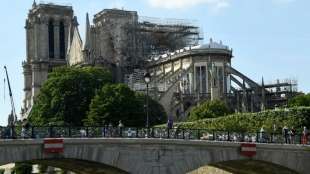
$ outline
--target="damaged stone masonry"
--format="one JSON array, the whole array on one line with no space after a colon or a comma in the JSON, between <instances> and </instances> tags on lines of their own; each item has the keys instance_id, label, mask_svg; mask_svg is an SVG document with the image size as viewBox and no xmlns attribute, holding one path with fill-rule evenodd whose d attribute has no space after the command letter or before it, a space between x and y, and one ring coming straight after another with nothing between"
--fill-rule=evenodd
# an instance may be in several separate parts
<instances>
[{"instance_id":1,"label":"damaged stone masonry","mask_svg":"<svg viewBox=\"0 0 310 174\"><path fill-rule=\"evenodd\" d=\"M255 82L231 66L231 60L233 56L232 49L220 42L216 42L211 39L208 44L201 44L203 39L199 27L191 22L173 19L165 20L138 16L137 12L115 9L105 9L94 15L92 25L86 13L86 26L84 42L82 40L78 28L78 22L71 6L58 5L50 3L46 4L38 4L34 2L32 7L29 11L25 26L27 52L26 59L23 63L25 97L23 102L22 115L25 119L31 110L33 102L48 74L54 67L66 65L71 66L102 66L108 68L112 73L114 81L126 83L132 89L136 91L145 91L146 86L143 80L143 74L147 71L151 73L150 95L163 105L168 115L174 117L175 121L185 119L191 108L203 101L219 99L225 102L236 112L253 112L276 107L286 105L289 98L293 97L297 92L297 84L295 80L289 79L266 85L263 80L260 84Z\"/></svg>"}]
</instances>

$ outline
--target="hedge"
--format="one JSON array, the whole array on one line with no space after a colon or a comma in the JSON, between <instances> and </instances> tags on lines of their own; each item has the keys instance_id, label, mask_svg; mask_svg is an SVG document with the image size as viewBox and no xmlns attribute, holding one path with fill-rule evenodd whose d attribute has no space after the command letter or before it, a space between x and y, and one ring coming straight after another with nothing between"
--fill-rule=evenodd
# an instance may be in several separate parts
<instances>
[{"instance_id":1,"label":"hedge","mask_svg":"<svg viewBox=\"0 0 310 174\"><path fill-rule=\"evenodd\" d=\"M272 110L267 110L262 112L252 113L236 113L226 116L215 118L202 119L197 121L189 122L181 122L173 124L179 128L198 129L223 130L224 131L249 132L257 132L262 126L267 132L272 132L275 124L276 128L276 132L280 132L285 125L290 128L293 127L298 131L302 131L304 125L309 128L310 124L310 107L295 107L293 108L282 109ZM165 125L161 125L158 127L162 127Z\"/></svg>"}]
</instances>

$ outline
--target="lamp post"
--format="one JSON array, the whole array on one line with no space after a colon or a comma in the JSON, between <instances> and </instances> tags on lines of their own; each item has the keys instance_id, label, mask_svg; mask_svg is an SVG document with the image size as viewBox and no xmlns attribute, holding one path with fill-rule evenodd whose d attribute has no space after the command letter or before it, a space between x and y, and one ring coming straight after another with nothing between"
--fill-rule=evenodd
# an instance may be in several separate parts
<instances>
[{"instance_id":1,"label":"lamp post","mask_svg":"<svg viewBox=\"0 0 310 174\"><path fill-rule=\"evenodd\" d=\"M149 74L147 71L144 75L144 80L146 84L146 128L149 129L149 116L148 109L149 105L148 96L148 86L151 80L150 72Z\"/></svg>"}]
</instances>

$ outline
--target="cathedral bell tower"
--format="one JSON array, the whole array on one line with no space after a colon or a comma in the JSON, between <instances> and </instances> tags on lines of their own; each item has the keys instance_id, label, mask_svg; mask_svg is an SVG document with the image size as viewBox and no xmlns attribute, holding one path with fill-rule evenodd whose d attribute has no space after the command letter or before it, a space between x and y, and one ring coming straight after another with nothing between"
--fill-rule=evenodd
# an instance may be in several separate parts
<instances>
[{"instance_id":1,"label":"cathedral bell tower","mask_svg":"<svg viewBox=\"0 0 310 174\"><path fill-rule=\"evenodd\" d=\"M43 83L47 78L48 73L56 66L66 65L66 52L68 45L70 25L72 24L74 19L73 14L73 10L71 6L65 6L50 4L36 4L34 0L32 7L29 11L25 26L26 32L26 61L23 62L24 84L25 99L24 97L22 112L23 118L25 118L33 105L33 101L38 94Z\"/></svg>"}]
</instances>

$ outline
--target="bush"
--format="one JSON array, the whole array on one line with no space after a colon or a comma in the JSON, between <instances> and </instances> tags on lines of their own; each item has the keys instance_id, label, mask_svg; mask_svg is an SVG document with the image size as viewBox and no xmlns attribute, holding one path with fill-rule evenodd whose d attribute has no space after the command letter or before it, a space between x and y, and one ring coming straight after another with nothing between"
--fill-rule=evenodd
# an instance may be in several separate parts
<instances>
[{"instance_id":1,"label":"bush","mask_svg":"<svg viewBox=\"0 0 310 174\"><path fill-rule=\"evenodd\" d=\"M15 163L15 167L13 169L14 174L32 174L32 164L24 163Z\"/></svg>"},{"instance_id":2,"label":"bush","mask_svg":"<svg viewBox=\"0 0 310 174\"><path fill-rule=\"evenodd\" d=\"M293 98L289 100L289 105L290 107L305 106L310 106L310 93L308 94L302 94L298 95Z\"/></svg>"},{"instance_id":3,"label":"bush","mask_svg":"<svg viewBox=\"0 0 310 174\"><path fill-rule=\"evenodd\" d=\"M283 126L293 127L299 131L302 131L302 127L306 125L309 129L310 123L310 107L295 107L293 108L277 110L269 110L261 112L255 113L237 113L233 114L223 117L204 119L199 120L191 122L186 122L176 123L177 126L181 128L200 129L220 130L242 132L255 132L259 130L263 126L265 130L270 132L273 131L273 125L275 124L279 133Z\"/></svg>"},{"instance_id":4,"label":"bush","mask_svg":"<svg viewBox=\"0 0 310 174\"><path fill-rule=\"evenodd\" d=\"M39 174L45 174L47 172L48 166L41 164L39 164L38 167Z\"/></svg>"},{"instance_id":5,"label":"bush","mask_svg":"<svg viewBox=\"0 0 310 174\"><path fill-rule=\"evenodd\" d=\"M193 121L206 118L214 118L227 115L229 112L229 110L227 106L222 101L218 100L215 100L211 101L207 101L193 108L191 112L190 113L189 120L192 121Z\"/></svg>"}]
</instances>

